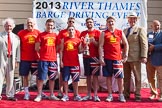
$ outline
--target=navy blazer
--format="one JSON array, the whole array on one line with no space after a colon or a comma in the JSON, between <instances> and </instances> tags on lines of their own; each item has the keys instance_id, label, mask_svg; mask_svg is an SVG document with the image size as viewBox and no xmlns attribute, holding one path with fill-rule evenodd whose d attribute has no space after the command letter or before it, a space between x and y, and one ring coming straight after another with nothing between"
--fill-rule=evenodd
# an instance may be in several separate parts
<instances>
[{"instance_id":1,"label":"navy blazer","mask_svg":"<svg viewBox=\"0 0 162 108\"><path fill-rule=\"evenodd\" d=\"M149 35L151 38L153 36L153 32L148 33L148 37L149 43L153 44L154 45L154 49L151 53L150 58L151 56L151 62L153 66L162 66L162 31L159 32L155 35L156 36L152 38L152 41L150 37L149 39Z\"/></svg>"}]
</instances>

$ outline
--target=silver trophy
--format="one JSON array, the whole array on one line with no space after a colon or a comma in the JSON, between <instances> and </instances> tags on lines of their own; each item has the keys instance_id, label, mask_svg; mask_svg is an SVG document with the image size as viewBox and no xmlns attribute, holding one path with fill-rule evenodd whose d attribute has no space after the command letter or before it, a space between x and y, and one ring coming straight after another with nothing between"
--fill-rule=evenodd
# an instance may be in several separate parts
<instances>
[{"instance_id":1,"label":"silver trophy","mask_svg":"<svg viewBox=\"0 0 162 108\"><path fill-rule=\"evenodd\" d=\"M90 39L88 34L87 34L84 39L85 44L85 48L83 54L88 56L89 54L90 56L89 47Z\"/></svg>"}]
</instances>

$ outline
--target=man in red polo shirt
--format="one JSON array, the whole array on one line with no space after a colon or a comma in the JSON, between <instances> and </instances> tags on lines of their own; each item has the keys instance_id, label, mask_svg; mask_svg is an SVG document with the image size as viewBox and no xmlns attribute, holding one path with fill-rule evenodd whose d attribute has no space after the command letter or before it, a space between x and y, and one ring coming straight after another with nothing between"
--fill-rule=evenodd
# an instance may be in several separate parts
<instances>
[{"instance_id":1,"label":"man in red polo shirt","mask_svg":"<svg viewBox=\"0 0 162 108\"><path fill-rule=\"evenodd\" d=\"M28 77L30 70L32 75L36 75L37 73L37 66L38 54L35 50L35 42L37 37L40 33L40 31L33 28L35 28L35 23L34 19L30 18L28 18L27 21L27 29L23 30L22 29L19 33L18 31L18 36L20 37L21 47L20 45L21 49L21 60L19 68L19 72L20 76L23 76L23 84L25 93L24 98L25 100L29 100L29 96L30 96L28 88Z\"/></svg>"},{"instance_id":2,"label":"man in red polo shirt","mask_svg":"<svg viewBox=\"0 0 162 108\"><path fill-rule=\"evenodd\" d=\"M74 26L69 26L68 28L68 32L69 36L64 38L64 39L61 40L60 58L60 65L62 69L61 74L63 79L63 83L65 92L65 94L61 100L63 101L67 101L69 100L68 93L68 81L70 77L70 75L71 75L73 83L74 95L74 100L77 101L82 101L82 99L78 94L78 84L80 73L80 69L79 58L78 54L80 53L82 49L81 45L81 41L80 39L76 37L75 33L75 29Z\"/></svg>"},{"instance_id":3,"label":"man in red polo shirt","mask_svg":"<svg viewBox=\"0 0 162 108\"><path fill-rule=\"evenodd\" d=\"M53 19L48 19L46 22L46 31L41 33L38 37L36 41L35 47L36 51L38 51L40 55L39 61L38 64L38 85L37 83L38 90L38 94L36 98L33 100L36 102L40 102L42 98L41 93L42 93L43 81L46 80L47 75L48 75L49 81L50 96L49 97L50 100L59 100L54 94L54 86L55 82L54 81L56 77L58 72L57 69L57 64L56 47L57 47L56 44L57 37L56 33L53 32L54 24L55 23Z\"/></svg>"},{"instance_id":4,"label":"man in red polo shirt","mask_svg":"<svg viewBox=\"0 0 162 108\"><path fill-rule=\"evenodd\" d=\"M69 17L67 23L67 28L60 31L58 35L58 39L57 44L61 45L60 44L62 39L66 38L64 37L69 37L68 29L66 29L70 26L74 26L75 22L75 18L73 17ZM62 81L63 83L62 79L62 75L60 75L59 76L59 87L58 96L60 99L63 95L62 94L63 90L63 86ZM78 37L80 36L80 32L79 31L75 29L75 36ZM60 68L60 71L62 71L62 68ZM61 74L61 72L59 73Z\"/></svg>"},{"instance_id":5,"label":"man in red polo shirt","mask_svg":"<svg viewBox=\"0 0 162 108\"><path fill-rule=\"evenodd\" d=\"M126 62L128 54L128 43L124 34L122 31L115 28L115 18L111 16L109 16L106 21L107 29L108 30L103 31L99 39L99 59L102 66L103 64L103 76L106 77L106 81L108 90L108 96L106 99L107 102L109 102L113 101L112 90L112 76L113 74L115 78L117 78L119 90L119 101L124 102L126 102L125 98L123 94L124 87L123 84L124 73L123 72L123 63L121 62ZM122 42L124 47L122 53L121 46L121 42Z\"/></svg>"},{"instance_id":6,"label":"man in red polo shirt","mask_svg":"<svg viewBox=\"0 0 162 108\"><path fill-rule=\"evenodd\" d=\"M87 39L87 36L89 41L88 46L84 46L87 47L89 47L87 54L89 51L89 53L87 56L84 52L83 55L83 60L84 68L85 72L84 73L86 77L87 83L87 96L83 97L83 100L91 100L92 98L91 93L92 85L92 80L93 82L94 97L94 101L99 102L100 100L97 94L98 86L98 77L100 74L100 68L98 51L98 44L100 33L100 31L95 29L94 28L94 22L92 18L87 18L86 21L87 30L86 30L82 32L81 33L80 37L85 45L87 43L84 43L86 37ZM93 77L93 81L92 79Z\"/></svg>"}]
</instances>

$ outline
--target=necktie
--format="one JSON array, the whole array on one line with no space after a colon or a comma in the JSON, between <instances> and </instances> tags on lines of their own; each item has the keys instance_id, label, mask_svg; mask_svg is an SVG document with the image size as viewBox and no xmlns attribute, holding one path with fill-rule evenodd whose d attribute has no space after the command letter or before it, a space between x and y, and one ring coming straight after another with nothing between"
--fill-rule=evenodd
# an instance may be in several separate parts
<instances>
[{"instance_id":1,"label":"necktie","mask_svg":"<svg viewBox=\"0 0 162 108\"><path fill-rule=\"evenodd\" d=\"M127 38L130 33L132 27L129 27L127 31L126 38Z\"/></svg>"},{"instance_id":2,"label":"necktie","mask_svg":"<svg viewBox=\"0 0 162 108\"><path fill-rule=\"evenodd\" d=\"M12 56L11 55L12 46L11 41L10 34L8 32L8 57Z\"/></svg>"},{"instance_id":3,"label":"necktie","mask_svg":"<svg viewBox=\"0 0 162 108\"><path fill-rule=\"evenodd\" d=\"M153 34L153 38L154 40L157 34L157 32L154 32Z\"/></svg>"}]
</instances>

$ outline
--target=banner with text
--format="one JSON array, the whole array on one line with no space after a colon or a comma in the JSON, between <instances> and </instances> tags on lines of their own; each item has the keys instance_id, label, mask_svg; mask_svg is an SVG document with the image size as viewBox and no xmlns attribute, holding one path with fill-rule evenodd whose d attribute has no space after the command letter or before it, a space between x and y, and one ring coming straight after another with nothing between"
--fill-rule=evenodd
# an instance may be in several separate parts
<instances>
[{"instance_id":1,"label":"banner with text","mask_svg":"<svg viewBox=\"0 0 162 108\"><path fill-rule=\"evenodd\" d=\"M46 30L45 29L45 21L49 18L51 18L55 20L55 26L56 26L54 30L58 33L61 29L63 29L67 27L67 21L68 17L74 17L76 20L75 26L78 30L82 31L86 29L85 22L86 18L90 17L94 19L94 24L95 28L101 30L100 28L104 27L106 23L106 18L109 16L114 16L116 19L116 27L120 29L124 29L124 28L128 27L127 17L129 13L133 11L137 13L137 14L140 18L138 21L138 25L146 28L147 30L147 0L74 0L34 0L33 3L33 17L36 21L38 29L42 31ZM146 74L145 66L146 65L142 66L142 87L147 87L148 84ZM80 62L81 68L81 76L84 76L84 71L82 59L82 55L79 55ZM104 81L102 76L99 81L99 83L103 81ZM117 85L114 82L113 85Z\"/></svg>"},{"instance_id":2,"label":"banner with text","mask_svg":"<svg viewBox=\"0 0 162 108\"><path fill-rule=\"evenodd\" d=\"M140 18L138 22L138 25L145 27L147 27L147 0L99 0L73 0L36 0L34 1L33 2L33 18L35 18L37 23L38 28L42 31L44 31L45 27L45 23L46 19L51 18L55 20L56 22L56 32L60 31L61 29L66 28L67 24L67 21L68 17L73 17L77 20L76 21L75 25L77 30L78 29L81 31L86 29L85 24L85 19L88 17L94 18L95 28L100 29L100 27L105 25L106 23L106 18L109 16L113 16L117 19L116 26L118 28L123 29L128 26L127 17L131 11L135 11Z\"/></svg>"}]
</instances>

